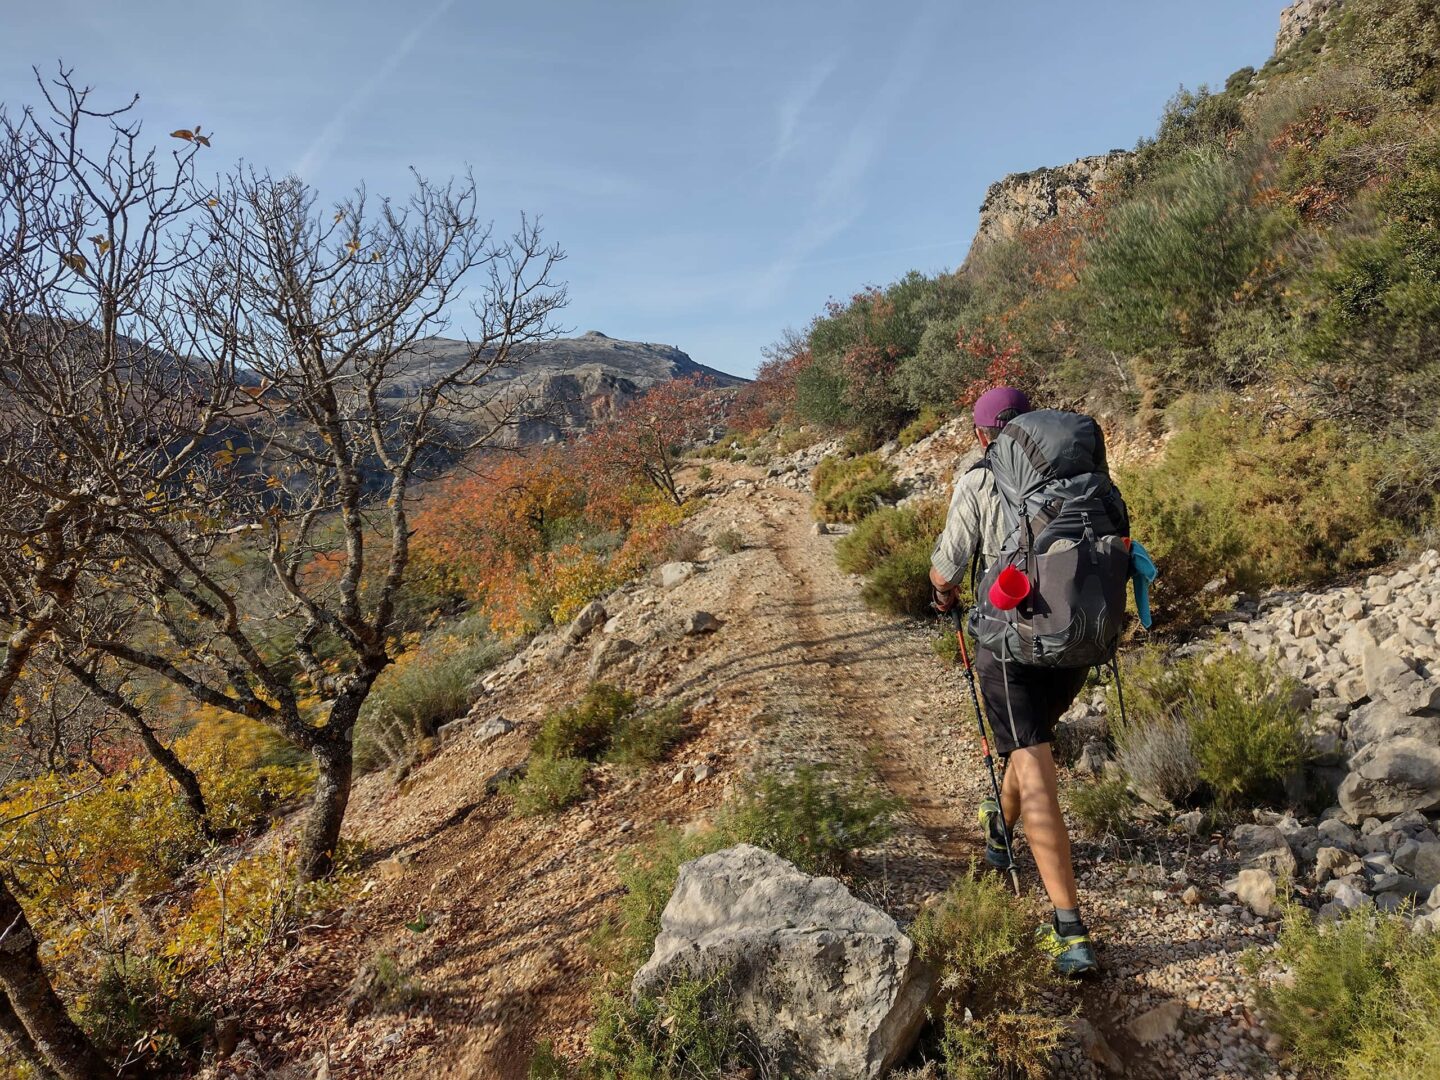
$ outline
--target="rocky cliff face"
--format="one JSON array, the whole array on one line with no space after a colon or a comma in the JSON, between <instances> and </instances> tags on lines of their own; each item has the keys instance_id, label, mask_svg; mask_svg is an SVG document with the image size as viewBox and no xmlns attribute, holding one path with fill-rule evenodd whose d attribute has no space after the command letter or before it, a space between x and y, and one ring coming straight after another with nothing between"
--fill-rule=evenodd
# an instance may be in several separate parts
<instances>
[{"instance_id":1,"label":"rocky cliff face","mask_svg":"<svg viewBox=\"0 0 1440 1080\"><path fill-rule=\"evenodd\" d=\"M703 375L720 387L738 385L744 380L694 362L687 354L673 346L617 340L593 330L576 338L554 340L537 347L523 362L496 375L495 381L469 391L479 418L502 409L519 420L508 429L502 441L509 445L525 445L555 440L584 430L658 382L693 374ZM462 363L468 349L463 341L433 337L418 344L408 368L409 378L396 381L392 393L405 397Z\"/></svg>"},{"instance_id":2,"label":"rocky cliff face","mask_svg":"<svg viewBox=\"0 0 1440 1080\"><path fill-rule=\"evenodd\" d=\"M1082 208L1093 199L1098 186L1116 173L1118 167L1129 155L1128 151L1114 150L1109 153L1085 157L1065 165L1012 174L990 186L980 211L980 222L966 261L995 242L1013 237L1020 232Z\"/></svg>"},{"instance_id":3,"label":"rocky cliff face","mask_svg":"<svg viewBox=\"0 0 1440 1080\"><path fill-rule=\"evenodd\" d=\"M1334 17L1343 4L1344 0L1297 0L1282 12L1280 29L1277 35L1275 50L1277 55L1283 53L1309 33Z\"/></svg>"}]
</instances>

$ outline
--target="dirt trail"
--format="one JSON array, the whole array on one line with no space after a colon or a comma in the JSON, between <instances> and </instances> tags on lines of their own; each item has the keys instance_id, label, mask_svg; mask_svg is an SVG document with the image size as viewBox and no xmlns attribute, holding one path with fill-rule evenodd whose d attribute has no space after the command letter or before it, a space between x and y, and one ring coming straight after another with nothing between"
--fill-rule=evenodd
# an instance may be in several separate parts
<instances>
[{"instance_id":1,"label":"dirt trail","mask_svg":"<svg viewBox=\"0 0 1440 1080\"><path fill-rule=\"evenodd\" d=\"M912 918L922 898L941 891L983 853L974 810L989 792L967 688L958 673L937 660L929 645L930 637L946 632L938 622L931 635L910 621L877 616L862 604L856 582L834 564L834 537L814 534L807 516L808 500L782 488L765 512L772 549L794 597L788 608L796 633L789 648L797 652L796 673L780 696L814 721L831 722L830 730L864 752L882 783L907 803L906 854L888 870L901 879L901 887L885 898L892 913ZM1123 1028L1123 1013L1114 1008L1114 995L1088 984L1077 988L1072 1001L1126 1063L1127 1076L1163 1075L1161 1070L1150 1070ZM1033 864L1022 849L1023 885L1042 898ZM831 744L842 756L847 747Z\"/></svg>"},{"instance_id":2,"label":"dirt trail","mask_svg":"<svg viewBox=\"0 0 1440 1080\"><path fill-rule=\"evenodd\" d=\"M860 601L858 581L835 567L833 536L814 535L807 497L741 467L723 466L693 527L703 535L734 526L747 538L744 551L712 558L679 590L636 585L607 600L621 635L645 642L635 659L603 676L653 700L685 703L693 735L668 761L639 776L597 767L586 801L553 818L517 819L484 785L497 769L523 761L540 716L574 699L599 632L569 651L539 641L521 673L481 701L478 710L517 721L520 731L485 745L462 735L404 778L368 777L358 784L348 831L370 849L365 893L340 922L311 932L274 982L274 1012L253 1025L269 1033L265 1064L325 1061L329 1077L523 1077L535 1040L550 1039L564 1054L580 1054L591 1022L592 938L620 896L617 858L655 827L702 821L752 770L808 760L870 771L909 805L899 834L867 859L865 896L905 920L981 853L974 809L986 786L964 684L929 648L939 628L873 614ZM1079 844L1082 905L1099 940L1108 975L1053 1002L1058 1010L1078 1009L1122 1056L1132 1078L1269 1076L1274 1070L1245 1038L1248 1018L1234 1000L1233 952L1254 939L1252 929L1187 909L1178 902L1174 851L1147 851L1144 866L1123 851ZM379 956L391 956L418 1004L345 1015L346 987ZM1124 1031L1129 1019L1175 997L1188 1002L1181 1032L1163 1045L1139 1049ZM1055 1076L1103 1076L1077 1044L1063 1051ZM719 633L686 637L677 624L697 608L723 619ZM1019 854L1027 888L1038 882L1022 843Z\"/></svg>"}]
</instances>

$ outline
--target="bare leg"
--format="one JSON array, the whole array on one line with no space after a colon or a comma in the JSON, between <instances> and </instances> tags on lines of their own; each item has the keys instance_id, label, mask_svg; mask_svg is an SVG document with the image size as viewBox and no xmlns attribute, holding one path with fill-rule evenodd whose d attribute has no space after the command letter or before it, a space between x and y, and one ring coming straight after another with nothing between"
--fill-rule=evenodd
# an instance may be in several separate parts
<instances>
[{"instance_id":1,"label":"bare leg","mask_svg":"<svg viewBox=\"0 0 1440 1080\"><path fill-rule=\"evenodd\" d=\"M1015 822L1014 810L1024 822L1027 842L1051 901L1056 908L1073 909L1077 907L1077 893L1069 838L1058 800L1056 769L1049 743L1014 751L1010 756L1002 790L1003 806L1007 822Z\"/></svg>"},{"instance_id":2,"label":"bare leg","mask_svg":"<svg viewBox=\"0 0 1440 1080\"><path fill-rule=\"evenodd\" d=\"M1007 766L1004 772L1001 788L1001 804L1006 823L1013 833L1014 827L1021 817L1021 794L1016 772Z\"/></svg>"}]
</instances>

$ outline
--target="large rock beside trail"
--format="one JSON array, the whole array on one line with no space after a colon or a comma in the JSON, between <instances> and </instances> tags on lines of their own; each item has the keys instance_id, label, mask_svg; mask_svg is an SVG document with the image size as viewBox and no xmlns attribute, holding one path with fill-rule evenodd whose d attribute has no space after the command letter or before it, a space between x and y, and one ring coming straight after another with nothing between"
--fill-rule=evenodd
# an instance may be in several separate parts
<instances>
[{"instance_id":1,"label":"large rock beside trail","mask_svg":"<svg viewBox=\"0 0 1440 1080\"><path fill-rule=\"evenodd\" d=\"M1347 737L1346 748L1352 756L1371 744L1391 741L1398 738L1415 738L1432 745L1440 745L1440 716L1413 715L1385 700L1378 700L1362 705L1351 714L1346 724Z\"/></svg>"},{"instance_id":2,"label":"large rock beside trail","mask_svg":"<svg viewBox=\"0 0 1440 1080\"><path fill-rule=\"evenodd\" d=\"M1297 861L1286 835L1280 828L1272 825L1244 824L1235 828L1230 838L1235 856L1243 868L1266 870L1278 876L1291 876L1295 873Z\"/></svg>"},{"instance_id":3,"label":"large rock beside trail","mask_svg":"<svg viewBox=\"0 0 1440 1080\"><path fill-rule=\"evenodd\" d=\"M604 624L609 616L603 604L598 600L592 600L577 615L568 628L567 637L573 643L578 643L594 629Z\"/></svg>"},{"instance_id":4,"label":"large rock beside trail","mask_svg":"<svg viewBox=\"0 0 1440 1080\"><path fill-rule=\"evenodd\" d=\"M657 574L659 585L665 589L673 589L688 580L695 574L696 568L693 563L684 561L666 563L659 567Z\"/></svg>"},{"instance_id":5,"label":"large rock beside trail","mask_svg":"<svg viewBox=\"0 0 1440 1080\"><path fill-rule=\"evenodd\" d=\"M1358 822L1369 816L1385 818L1413 810L1430 810L1440 806L1440 746L1414 737L1400 737L1372 743L1362 748L1351 760L1351 771L1341 783L1338 795L1340 805L1348 820Z\"/></svg>"},{"instance_id":6,"label":"large rock beside trail","mask_svg":"<svg viewBox=\"0 0 1440 1080\"><path fill-rule=\"evenodd\" d=\"M808 876L780 857L750 845L738 845L684 864L665 910L652 956L634 977L632 993L658 995L674 978L717 977L761 1054L773 1060L779 1075L824 1077L828 1080L869 1080L881 1077L911 1049L923 1021L933 981L914 944L888 915L856 898L837 879Z\"/></svg>"}]
</instances>

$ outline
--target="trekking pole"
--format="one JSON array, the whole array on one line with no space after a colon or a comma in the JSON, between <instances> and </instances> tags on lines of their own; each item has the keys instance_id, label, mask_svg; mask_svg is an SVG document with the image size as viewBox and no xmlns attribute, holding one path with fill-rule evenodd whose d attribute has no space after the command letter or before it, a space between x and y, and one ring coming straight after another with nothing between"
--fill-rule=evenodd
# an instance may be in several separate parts
<instances>
[{"instance_id":1,"label":"trekking pole","mask_svg":"<svg viewBox=\"0 0 1440 1080\"><path fill-rule=\"evenodd\" d=\"M962 659L980 734L984 762L988 772L995 800L999 813L1000 828L1009 865L1009 873L1016 896L1021 897L1022 893L1018 869L1015 863L1010 832L1004 813L1001 786L997 776L975 678L964 635L962 614L957 606L951 608L949 614L955 630L960 655Z\"/></svg>"},{"instance_id":2,"label":"trekking pole","mask_svg":"<svg viewBox=\"0 0 1440 1080\"><path fill-rule=\"evenodd\" d=\"M1125 707L1121 677L1118 661L1118 657L1112 657L1110 664L1115 684L1121 723L1121 731L1125 730L1128 724Z\"/></svg>"}]
</instances>

